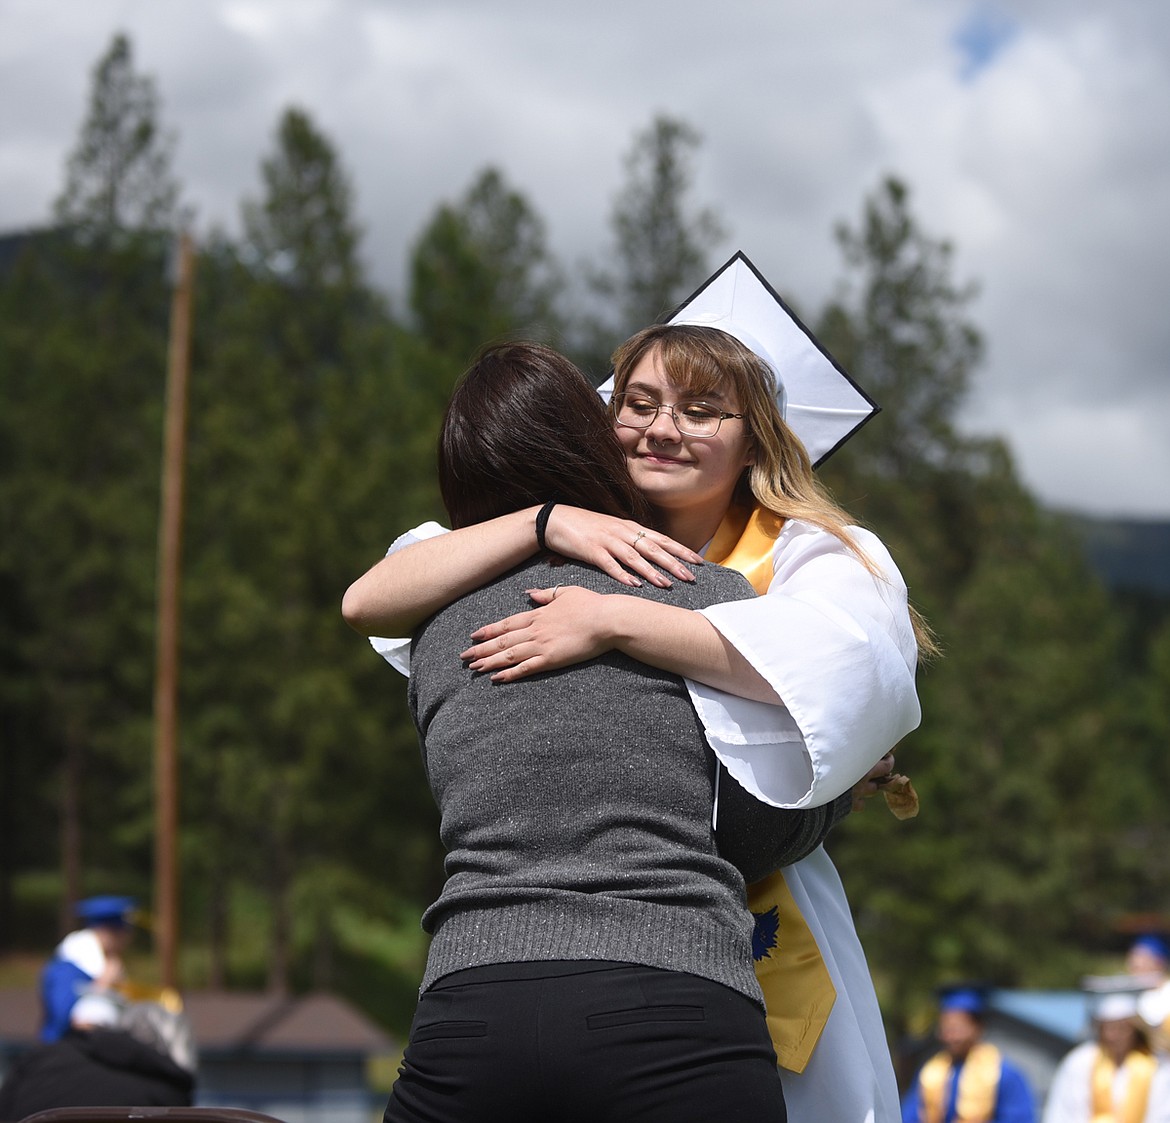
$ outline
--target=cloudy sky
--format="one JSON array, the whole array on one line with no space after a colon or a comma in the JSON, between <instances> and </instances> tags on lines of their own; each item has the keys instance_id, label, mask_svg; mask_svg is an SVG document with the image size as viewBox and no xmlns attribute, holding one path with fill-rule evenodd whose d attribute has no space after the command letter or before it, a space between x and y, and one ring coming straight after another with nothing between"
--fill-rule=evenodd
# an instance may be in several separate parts
<instances>
[{"instance_id":1,"label":"cloudy sky","mask_svg":"<svg viewBox=\"0 0 1170 1123\"><path fill-rule=\"evenodd\" d=\"M701 132L694 199L717 210L731 234L716 258L742 248L778 288L807 309L824 302L842 268L831 230L838 220L856 221L863 198L890 172L910 184L912 208L928 232L955 243L957 276L982 285L972 312L989 345L962 420L970 430L1004 435L1027 484L1049 505L1099 514L1170 518L1170 318L1161 305L1170 294L1170 5L1161 0L695 0L584 0L24 0L0 0L0 231L44 221L84 113L91 68L119 29L131 36L137 69L156 78L164 122L178 133L176 169L200 226L235 227L241 198L259 193L258 164L284 107L299 104L334 142L353 181L371 271L391 293L402 287L405 253L440 200L457 198L485 165L496 164L545 219L553 249L566 264L598 259L609 241L607 218L632 140L660 112L683 119Z\"/></svg>"}]
</instances>

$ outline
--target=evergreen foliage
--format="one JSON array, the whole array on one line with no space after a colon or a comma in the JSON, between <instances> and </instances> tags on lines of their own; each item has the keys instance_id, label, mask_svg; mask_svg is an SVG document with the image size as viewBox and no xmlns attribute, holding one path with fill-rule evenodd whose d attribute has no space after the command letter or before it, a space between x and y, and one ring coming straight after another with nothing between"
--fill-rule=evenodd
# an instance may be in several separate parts
<instances>
[{"instance_id":1,"label":"evergreen foliage","mask_svg":"<svg viewBox=\"0 0 1170 1123\"><path fill-rule=\"evenodd\" d=\"M462 371L483 344L506 337L554 339L560 326L555 304L561 287L559 272L547 247L545 225L524 196L509 186L497 168L484 169L457 204L441 204L414 247L410 263L410 306L418 333L430 349Z\"/></svg>"},{"instance_id":2,"label":"evergreen foliage","mask_svg":"<svg viewBox=\"0 0 1170 1123\"><path fill-rule=\"evenodd\" d=\"M76 147L68 161L65 188L53 207L56 220L96 236L121 230L170 228L175 220L179 189L170 169L174 140L159 127L159 103L152 78L134 72L131 40L119 33L94 69L89 109Z\"/></svg>"},{"instance_id":3,"label":"evergreen foliage","mask_svg":"<svg viewBox=\"0 0 1170 1123\"><path fill-rule=\"evenodd\" d=\"M710 273L708 255L724 236L724 228L713 210L707 207L691 212L688 196L693 180L692 157L702 138L684 121L661 115L637 135L625 159L626 180L612 206L610 219L613 239L608 265L591 270L591 286L603 302L604 315L593 317L583 325L586 350L592 360L599 354L606 360L616 344L640 328L663 318L686 298Z\"/></svg>"}]
</instances>

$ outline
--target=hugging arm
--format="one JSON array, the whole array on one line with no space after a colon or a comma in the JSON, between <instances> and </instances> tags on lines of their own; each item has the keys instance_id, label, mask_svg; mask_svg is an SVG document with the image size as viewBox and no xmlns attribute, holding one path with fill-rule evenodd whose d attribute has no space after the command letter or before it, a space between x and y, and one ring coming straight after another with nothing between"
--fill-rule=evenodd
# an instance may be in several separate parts
<instances>
[{"instance_id":1,"label":"hugging arm","mask_svg":"<svg viewBox=\"0 0 1170 1123\"><path fill-rule=\"evenodd\" d=\"M864 801L880 790L881 782L892 773L895 762L892 753L884 756L852 789L817 807L797 809L780 808L764 803L748 793L730 775L724 765L719 765L717 844L720 855L737 867L748 885L807 857L823 843L832 829L850 814L863 809Z\"/></svg>"},{"instance_id":2,"label":"hugging arm","mask_svg":"<svg viewBox=\"0 0 1170 1123\"><path fill-rule=\"evenodd\" d=\"M700 611L760 672L784 700L785 708L751 709L752 703L690 680L690 693L713 749L750 793L781 806L806 807L828 802L852 787L877 761L918 725L921 714L915 686L916 647L907 605L905 584L884 546L872 534L852 527L853 535L878 572L877 577L833 535L794 520L786 525L777 544L775 570L769 593L753 602L726 602Z\"/></svg>"},{"instance_id":3,"label":"hugging arm","mask_svg":"<svg viewBox=\"0 0 1170 1123\"><path fill-rule=\"evenodd\" d=\"M405 636L435 612L537 553L536 518L540 508L534 506L468 527L418 540L399 548L395 548L348 588L342 602L342 616L357 632L367 636ZM685 563L702 564L700 556L669 537L632 521L577 508L558 505L551 510L544 535L549 550L596 566L622 584L636 587L640 578L661 587L670 585L668 574L685 581L693 578Z\"/></svg>"},{"instance_id":4,"label":"hugging arm","mask_svg":"<svg viewBox=\"0 0 1170 1123\"><path fill-rule=\"evenodd\" d=\"M400 538L385 557L349 586L342 600L342 615L350 626L365 636L407 636L430 615L516 565L536 552L535 519L539 508L532 507L453 532L446 532L431 523L403 537L415 539L399 549ZM427 532L432 535L419 539L419 532Z\"/></svg>"},{"instance_id":5,"label":"hugging arm","mask_svg":"<svg viewBox=\"0 0 1170 1123\"><path fill-rule=\"evenodd\" d=\"M794 519L783 528L774 552L774 574L767 595L717 604L694 613L644 601L610 621L612 604L634 598L590 594L574 589L535 591L538 608L476 631L474 645L463 654L476 668L508 678L523 677L527 663L538 669L567 665L615 646L641 660L683 675L712 748L751 794L776 806L800 808L825 804L846 791L920 722L914 678L916 651L903 580L884 546L872 535L855 527L853 533L878 572L876 576L838 537ZM710 623L719 637L693 626L696 615ZM676 625L663 612L666 608L692 618ZM593 596L592 604L576 603L581 596Z\"/></svg>"},{"instance_id":6,"label":"hugging arm","mask_svg":"<svg viewBox=\"0 0 1170 1123\"><path fill-rule=\"evenodd\" d=\"M617 650L639 661L754 701L778 704L781 698L740 652L704 617L693 610L618 594L600 594L578 587L529 590L538 608L480 628L471 637L473 644L461 655L474 671L491 674L494 682L506 683L587 660L610 650Z\"/></svg>"},{"instance_id":7,"label":"hugging arm","mask_svg":"<svg viewBox=\"0 0 1170 1123\"><path fill-rule=\"evenodd\" d=\"M851 793L845 793L825 805L797 810L779 808L766 804L748 793L720 766L718 822L716 830L716 844L720 855L737 868L749 885L808 856L822 843L832 829L850 813L852 801Z\"/></svg>"}]
</instances>

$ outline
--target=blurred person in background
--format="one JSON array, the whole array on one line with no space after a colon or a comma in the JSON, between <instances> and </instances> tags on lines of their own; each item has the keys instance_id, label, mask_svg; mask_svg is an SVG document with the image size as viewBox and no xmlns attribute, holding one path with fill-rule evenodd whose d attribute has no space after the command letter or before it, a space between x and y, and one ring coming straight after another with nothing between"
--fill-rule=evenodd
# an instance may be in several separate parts
<instances>
[{"instance_id":1,"label":"blurred person in background","mask_svg":"<svg viewBox=\"0 0 1170 1123\"><path fill-rule=\"evenodd\" d=\"M195 1082L193 1052L171 1054L156 1046L157 1036L147 1032L151 1019L139 1019L128 1016L134 1007L126 1008L109 994L84 994L73 1003L68 1026L59 1039L33 1047L16 1061L0 1089L0 1123L13 1123L37 1112L56 1108L186 1106L192 1105Z\"/></svg>"},{"instance_id":2,"label":"blurred person in background","mask_svg":"<svg viewBox=\"0 0 1170 1123\"><path fill-rule=\"evenodd\" d=\"M1170 975L1170 944L1163 936L1153 933L1147 933L1137 937L1128 950L1125 963L1126 973L1144 982L1148 982L1153 989L1159 987L1167 982Z\"/></svg>"},{"instance_id":3,"label":"blurred person in background","mask_svg":"<svg viewBox=\"0 0 1170 1123\"><path fill-rule=\"evenodd\" d=\"M1061 1062L1056 1071L1045 1106L1042 1123L1170 1123L1170 1063L1152 1053L1148 1029L1138 1014L1138 996L1130 992L1105 995L1094 1012L1094 1038L1075 1047Z\"/></svg>"},{"instance_id":4,"label":"blurred person in background","mask_svg":"<svg viewBox=\"0 0 1170 1123\"><path fill-rule=\"evenodd\" d=\"M79 901L74 911L84 927L68 934L57 946L52 957L41 971L40 984L43 1018L40 1037L43 1042L53 1042L63 1037L69 1028L71 1011L78 1000L86 993L110 993L125 977L124 959L133 935L137 901L127 896L98 896Z\"/></svg>"},{"instance_id":5,"label":"blurred person in background","mask_svg":"<svg viewBox=\"0 0 1170 1123\"><path fill-rule=\"evenodd\" d=\"M1129 949L1126 960L1126 971L1145 988L1138 1000L1139 1013L1151 1033L1151 1045L1156 1052L1170 1053L1170 944L1161 934L1149 933L1138 937Z\"/></svg>"},{"instance_id":6,"label":"blurred person in background","mask_svg":"<svg viewBox=\"0 0 1170 1123\"><path fill-rule=\"evenodd\" d=\"M903 1123L1034 1123L1036 1115L1032 1093L1022 1073L1002 1055L999 1049L983 1040L986 1005L982 994L975 988L964 987L944 991L940 1000L937 1033L942 1049L923 1066L903 1102Z\"/></svg>"}]
</instances>

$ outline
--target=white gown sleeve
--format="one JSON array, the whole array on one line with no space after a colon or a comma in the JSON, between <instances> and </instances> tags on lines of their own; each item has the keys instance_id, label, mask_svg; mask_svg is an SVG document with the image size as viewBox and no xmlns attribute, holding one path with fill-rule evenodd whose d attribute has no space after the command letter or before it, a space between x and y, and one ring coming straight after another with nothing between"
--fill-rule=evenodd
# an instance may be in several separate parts
<instances>
[{"instance_id":1,"label":"white gown sleeve","mask_svg":"<svg viewBox=\"0 0 1170 1123\"><path fill-rule=\"evenodd\" d=\"M731 773L753 796L775 806L799 808L823 805L852 787L876 761L919 724L921 716L914 680L916 649L904 582L885 546L871 532L851 527L857 543L886 579L875 578L849 549L834 536L800 520L788 520L776 542L773 579L765 597L716 605L700 610L770 684L785 704L781 706L752 701L688 680L688 687L712 748Z\"/></svg>"},{"instance_id":2,"label":"white gown sleeve","mask_svg":"<svg viewBox=\"0 0 1170 1123\"><path fill-rule=\"evenodd\" d=\"M378 637L370 636L369 641L374 650L384 658L387 662L404 676L409 677L410 667L411 641L409 637ZM387 555L407 546L448 532L448 529L433 521L429 521L404 533L394 540L387 551Z\"/></svg>"},{"instance_id":3,"label":"white gown sleeve","mask_svg":"<svg viewBox=\"0 0 1170 1123\"><path fill-rule=\"evenodd\" d=\"M1076 1047L1063 1058L1055 1070L1045 1101L1041 1123L1088 1123L1092 1114L1091 1092L1092 1086L1092 1071L1096 1050L1093 1042L1086 1042Z\"/></svg>"}]
</instances>

